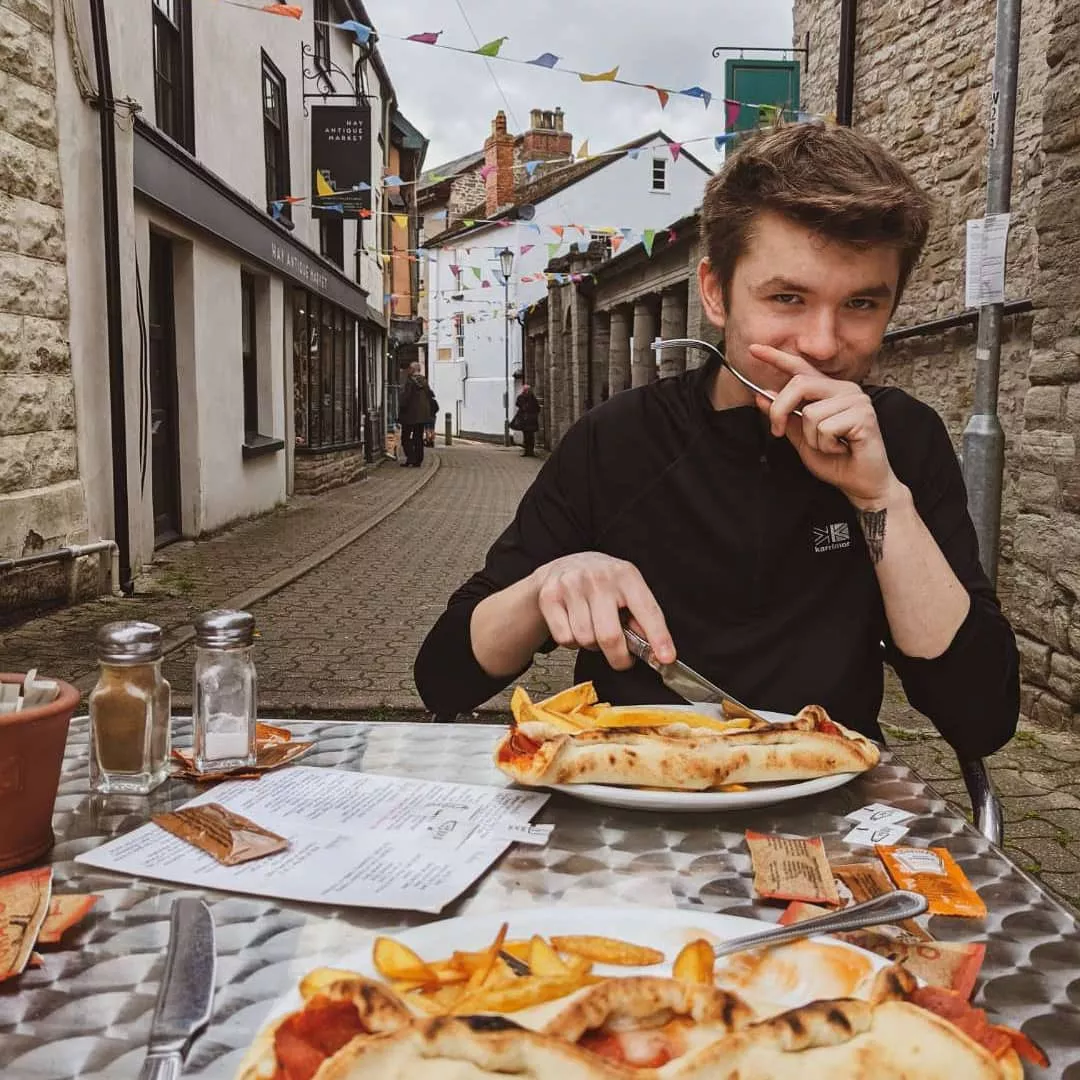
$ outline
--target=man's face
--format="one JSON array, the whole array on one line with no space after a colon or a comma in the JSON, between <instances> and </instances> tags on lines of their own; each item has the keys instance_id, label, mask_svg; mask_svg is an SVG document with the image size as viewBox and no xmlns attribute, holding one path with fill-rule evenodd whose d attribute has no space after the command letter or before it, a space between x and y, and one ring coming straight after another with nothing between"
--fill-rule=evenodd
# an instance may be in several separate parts
<instances>
[{"instance_id":1,"label":"man's face","mask_svg":"<svg viewBox=\"0 0 1080 1080\"><path fill-rule=\"evenodd\" d=\"M810 229L772 212L759 215L752 225L747 251L737 260L726 305L718 279L705 259L699 267L699 284L706 315L715 326L724 329L726 353L733 366L764 389L780 390L788 377L748 353L750 344L768 345L806 360L825 375L861 383L879 347L894 306L900 270L900 253L886 245L860 250L823 237ZM712 392L717 405L751 404L752 396L725 371Z\"/></svg>"}]
</instances>

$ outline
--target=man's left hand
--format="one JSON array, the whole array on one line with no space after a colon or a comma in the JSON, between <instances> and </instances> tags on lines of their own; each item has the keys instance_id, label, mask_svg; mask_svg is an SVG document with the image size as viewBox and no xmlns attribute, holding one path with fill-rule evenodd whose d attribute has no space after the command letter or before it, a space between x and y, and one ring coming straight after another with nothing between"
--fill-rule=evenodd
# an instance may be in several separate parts
<instances>
[{"instance_id":1,"label":"man's left hand","mask_svg":"<svg viewBox=\"0 0 1080 1080\"><path fill-rule=\"evenodd\" d=\"M807 469L816 477L838 488L860 509L875 509L885 504L900 484L892 470L871 400L858 384L824 375L802 358L769 346L750 345L753 357L790 377L773 402L760 395L755 395L756 404L769 419L772 434L777 437L786 436L795 448ZM791 415L801 406L802 417Z\"/></svg>"}]
</instances>

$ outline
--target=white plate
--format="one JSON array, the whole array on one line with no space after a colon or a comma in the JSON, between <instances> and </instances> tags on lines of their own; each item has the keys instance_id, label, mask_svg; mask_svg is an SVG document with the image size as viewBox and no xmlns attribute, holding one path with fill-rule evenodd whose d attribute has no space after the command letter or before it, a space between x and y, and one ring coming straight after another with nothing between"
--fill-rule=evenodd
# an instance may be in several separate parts
<instances>
[{"instance_id":1,"label":"white plate","mask_svg":"<svg viewBox=\"0 0 1080 1080\"><path fill-rule=\"evenodd\" d=\"M665 811L704 812L760 808L817 794L842 786L861 774L857 773L841 773L800 781L751 785L746 792L641 790L636 788L602 784L570 784L546 785L551 789L591 803L621 808ZM664 709L698 712L724 719L721 706L701 703L694 705L664 705ZM794 717L790 714L759 710L759 715L773 723L789 721Z\"/></svg>"},{"instance_id":2,"label":"white plate","mask_svg":"<svg viewBox=\"0 0 1080 1080\"><path fill-rule=\"evenodd\" d=\"M614 937L664 951L665 961L647 968L594 964L593 973L606 976L649 975L670 976L673 961L684 944L701 937L715 945L768 928L764 921L728 915L687 910L640 907L557 907L530 908L470 915L438 921L389 934L428 961L446 958L455 950L473 951L488 947L504 921L508 923L508 938L519 939L538 934L548 938L554 935L589 934ZM507 1015L520 1024L536 1029L567 1005L569 997ZM371 946L330 960L333 967L381 979L372 965ZM818 943L827 948L843 950L868 958L870 971L875 972L888 965L888 960L869 952L833 939L820 939ZM270 1015L276 1018L301 1007L302 1001L295 988L275 1004ZM803 994L797 986L790 989L791 999L778 1003L784 1008L796 1007L822 996L809 988ZM717 961L717 975L720 982L727 958ZM301 975L316 965L301 968Z\"/></svg>"}]
</instances>

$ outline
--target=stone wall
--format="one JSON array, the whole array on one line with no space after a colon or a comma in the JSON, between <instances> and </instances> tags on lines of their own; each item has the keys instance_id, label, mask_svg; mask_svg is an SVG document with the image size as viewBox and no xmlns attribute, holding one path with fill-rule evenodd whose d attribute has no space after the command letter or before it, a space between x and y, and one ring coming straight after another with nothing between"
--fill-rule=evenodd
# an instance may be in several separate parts
<instances>
[{"instance_id":1,"label":"stone wall","mask_svg":"<svg viewBox=\"0 0 1080 1080\"><path fill-rule=\"evenodd\" d=\"M362 447L319 453L296 453L294 460L294 494L315 494L363 478L366 469Z\"/></svg>"},{"instance_id":2,"label":"stone wall","mask_svg":"<svg viewBox=\"0 0 1080 1080\"><path fill-rule=\"evenodd\" d=\"M1074 272L1080 252L1080 79L1076 70L1080 43L1080 8L1069 0L1028 0L1023 9L1006 292L1009 300L1032 299L1036 314L1004 319L999 411L1007 442L998 591L1020 637L1024 661L1024 716L1074 725L1080 700L1080 575L1074 582L1065 564L1080 557L1080 498L1070 506L1069 486L1080 497L1080 477L1072 458L1080 419L1080 396L1069 402L1070 386L1080 379L1080 297ZM896 152L935 199L935 220L925 255L912 279L892 325L909 326L953 314L963 309L965 222L985 212L986 126L992 83L996 6L989 0L913 0L907 3L858 6L853 124ZM973 327L887 345L871 379L906 388L941 412L957 445L971 411L975 332ZM803 84L804 108L825 115L835 112L840 6L830 0L795 0L795 41L809 29L815 57Z\"/></svg>"},{"instance_id":3,"label":"stone wall","mask_svg":"<svg viewBox=\"0 0 1080 1080\"><path fill-rule=\"evenodd\" d=\"M77 461L74 400L68 340L68 295L63 201L58 162L52 0L0 0L0 558L14 558L86 539L85 499ZM2 590L4 607L67 595L66 576L46 567L20 576L19 588Z\"/></svg>"}]
</instances>

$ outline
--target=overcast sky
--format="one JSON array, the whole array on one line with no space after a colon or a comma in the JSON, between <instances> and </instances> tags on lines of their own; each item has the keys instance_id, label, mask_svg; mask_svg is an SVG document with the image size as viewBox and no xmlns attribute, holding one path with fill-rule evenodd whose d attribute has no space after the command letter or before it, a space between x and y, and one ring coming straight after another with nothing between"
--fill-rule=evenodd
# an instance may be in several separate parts
<instances>
[{"instance_id":1,"label":"overcast sky","mask_svg":"<svg viewBox=\"0 0 1080 1080\"><path fill-rule=\"evenodd\" d=\"M530 109L563 107L575 151L585 137L594 153L660 128L678 142L723 132L724 62L711 56L714 45L787 47L791 44L792 0L560 0L367 0L366 7L381 36L379 47L394 83L402 112L430 139L425 169L481 148L497 110L506 109L511 132L527 129ZM503 55L528 60L546 51L556 54L567 67L587 72L604 72L619 64L619 77L675 89L698 85L713 92L717 100L706 110L699 99L673 96L664 111L652 91L608 83L586 84L573 75L396 40L388 36L443 30L439 43L470 49L506 34ZM710 166L719 161L708 140L687 147Z\"/></svg>"}]
</instances>

